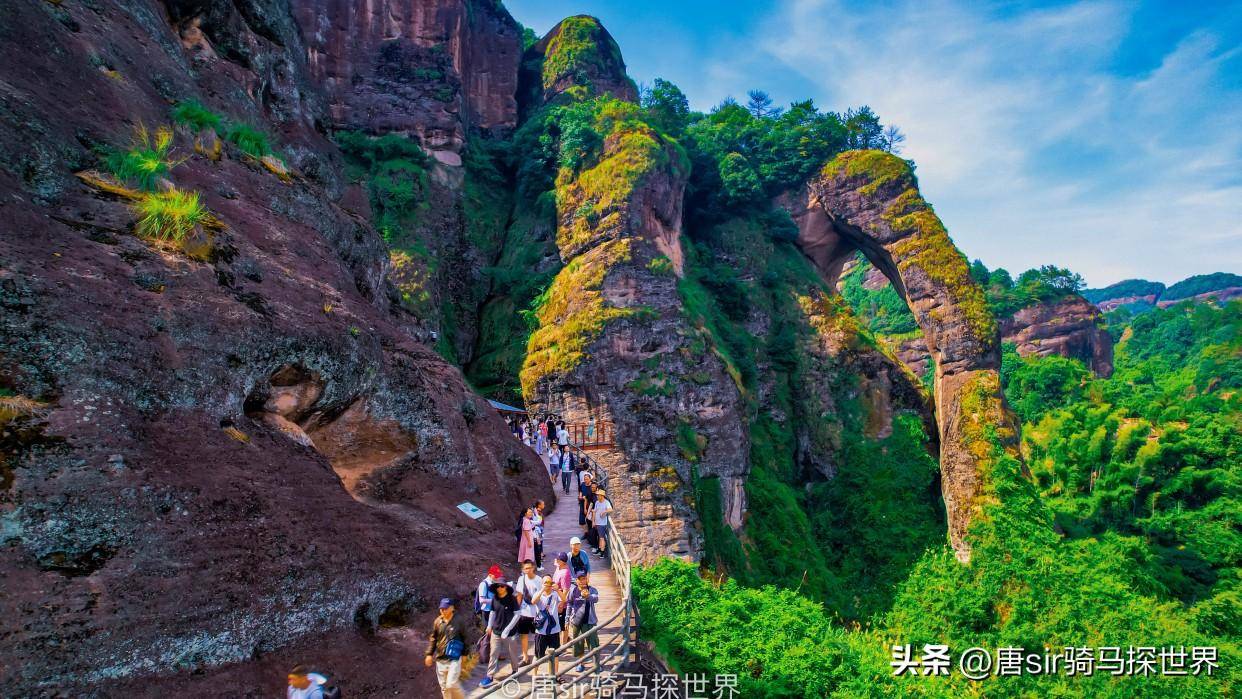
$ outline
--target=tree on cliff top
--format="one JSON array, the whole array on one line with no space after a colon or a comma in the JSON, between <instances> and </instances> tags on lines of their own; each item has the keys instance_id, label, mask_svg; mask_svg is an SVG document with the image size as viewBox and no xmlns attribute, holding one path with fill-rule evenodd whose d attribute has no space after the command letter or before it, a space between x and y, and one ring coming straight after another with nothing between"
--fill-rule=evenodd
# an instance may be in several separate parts
<instances>
[{"instance_id":1,"label":"tree on cliff top","mask_svg":"<svg viewBox=\"0 0 1242 699\"><path fill-rule=\"evenodd\" d=\"M640 101L653 125L671 135L678 137L683 133L690 120L690 112L688 100L683 92L674 84L661 78L656 78L650 86L644 84L640 88Z\"/></svg>"}]
</instances>

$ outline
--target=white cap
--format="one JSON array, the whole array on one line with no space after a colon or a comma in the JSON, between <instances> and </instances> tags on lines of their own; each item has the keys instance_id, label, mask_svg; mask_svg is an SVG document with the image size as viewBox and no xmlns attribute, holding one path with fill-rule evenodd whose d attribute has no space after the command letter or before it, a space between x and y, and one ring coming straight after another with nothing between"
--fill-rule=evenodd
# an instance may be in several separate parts
<instances>
[{"instance_id":1,"label":"white cap","mask_svg":"<svg viewBox=\"0 0 1242 699\"><path fill-rule=\"evenodd\" d=\"M570 545L581 544L581 542L580 538L575 536L570 539Z\"/></svg>"}]
</instances>

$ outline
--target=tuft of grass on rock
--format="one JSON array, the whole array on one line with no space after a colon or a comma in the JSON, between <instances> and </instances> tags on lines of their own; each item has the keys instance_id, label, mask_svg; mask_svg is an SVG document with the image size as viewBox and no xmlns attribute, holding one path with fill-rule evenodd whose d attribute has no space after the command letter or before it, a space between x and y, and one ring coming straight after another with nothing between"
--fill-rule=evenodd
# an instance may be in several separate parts
<instances>
[{"instance_id":1,"label":"tuft of grass on rock","mask_svg":"<svg viewBox=\"0 0 1242 699\"><path fill-rule=\"evenodd\" d=\"M139 217L136 228L137 233L143 238L181 244L193 231L195 227L209 221L210 216L200 202L198 193L174 189L165 192L147 193L132 206Z\"/></svg>"},{"instance_id":2,"label":"tuft of grass on rock","mask_svg":"<svg viewBox=\"0 0 1242 699\"><path fill-rule=\"evenodd\" d=\"M273 154L270 137L264 132L246 124L233 124L228 129L225 135L226 140L232 142L245 154L259 160L266 156Z\"/></svg>"},{"instance_id":3,"label":"tuft of grass on rock","mask_svg":"<svg viewBox=\"0 0 1242 699\"><path fill-rule=\"evenodd\" d=\"M209 109L196 100L187 100L179 103L174 107L171 116L174 123L185 126L196 132L202 131L210 128L219 131L224 123L223 118L218 114Z\"/></svg>"},{"instance_id":4,"label":"tuft of grass on rock","mask_svg":"<svg viewBox=\"0 0 1242 699\"><path fill-rule=\"evenodd\" d=\"M172 157L173 130L165 125L152 130L141 124L136 127L129 148L109 152L105 157L105 166L121 182L134 184L146 191L154 190L161 178L165 178L181 161Z\"/></svg>"}]
</instances>

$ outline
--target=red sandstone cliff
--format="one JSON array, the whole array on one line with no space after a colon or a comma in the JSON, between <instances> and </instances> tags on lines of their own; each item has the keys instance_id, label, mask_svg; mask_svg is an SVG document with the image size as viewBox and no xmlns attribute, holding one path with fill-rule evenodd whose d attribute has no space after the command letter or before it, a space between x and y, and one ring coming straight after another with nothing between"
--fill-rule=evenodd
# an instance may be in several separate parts
<instances>
[{"instance_id":1,"label":"red sandstone cliff","mask_svg":"<svg viewBox=\"0 0 1242 699\"><path fill-rule=\"evenodd\" d=\"M519 503L550 493L540 467L453 369L421 342L415 320L394 301L385 246L369 222L341 197L338 152L321 134L339 104L358 105L332 90L320 91L321 65L305 62L309 46L326 53L332 43L297 25L278 2L111 2L58 4L21 0L0 6L0 387L36 405L3 430L0 502L0 684L8 695L270 695L293 663L313 663L338 673L356 695L428 695L435 679L412 669L421 658L420 637L439 596L467 594L480 569L511 554L510 518ZM197 195L215 218L208 249L194 256L136 237L128 196L82 182L73 173L98 165L97 147L124 144L137 124L166 124L172 101L195 97L230 119L272 131L293 173L288 182L227 144L219 161L194 153L190 134L177 135L172 184ZM447 3L412 34L425 43L443 39L465 86L466 123L502 127L511 123L512 103L488 98L512 74L512 24L484 13L467 18L463 3ZM441 125L441 113L407 104L411 124ZM453 509L466 499L492 514L475 523ZM464 35L489 31L497 21L497 46Z\"/></svg>"},{"instance_id":2,"label":"red sandstone cliff","mask_svg":"<svg viewBox=\"0 0 1242 699\"><path fill-rule=\"evenodd\" d=\"M1106 377L1112 374L1113 341L1104 327L1102 315L1096 307L1078 295L1072 295L1051 303L1041 303L1021 309L1001 322L1002 341L1014 343L1020 356L1043 356L1056 355L1080 360L1087 364L1097 376Z\"/></svg>"}]
</instances>

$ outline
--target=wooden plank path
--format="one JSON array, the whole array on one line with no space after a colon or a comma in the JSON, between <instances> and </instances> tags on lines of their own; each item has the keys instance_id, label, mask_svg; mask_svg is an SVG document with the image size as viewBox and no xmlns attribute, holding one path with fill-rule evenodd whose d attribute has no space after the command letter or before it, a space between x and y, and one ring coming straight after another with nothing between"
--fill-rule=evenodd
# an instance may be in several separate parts
<instances>
[{"instance_id":1,"label":"wooden plank path","mask_svg":"<svg viewBox=\"0 0 1242 699\"><path fill-rule=\"evenodd\" d=\"M577 483L572 483L570 494L562 494L559 475L554 487L556 500L551 511L544 519L544 556L545 570L540 575L550 575L555 569L555 555L562 551L569 552L569 540L575 536L581 537L583 528L578 522ZM592 553L590 547L584 543L581 549L588 554L590 562L590 584L598 590L600 599L596 607L596 615L600 623L612 617L622 605L623 593L606 558ZM601 646L600 672L617 672L622 659L621 655L613 653L622 640L617 634L620 630L622 617L597 630ZM589 691L594 669L594 658L585 664L584 672L571 671L567 677L572 684L560 684L557 689L557 697L594 697L594 693ZM530 674L521 680L519 690L516 679L505 683L511 672L511 665L504 659L494 680L503 687L491 697L507 697L525 696L533 687ZM462 683L468 697L481 697L485 691L478 685L486 673L486 667L481 664ZM558 670L564 670L576 663L570 648L558 657ZM535 638L532 634L529 652L534 653ZM548 672L546 662L538 668L538 673ZM540 696L551 696L542 687Z\"/></svg>"}]
</instances>

